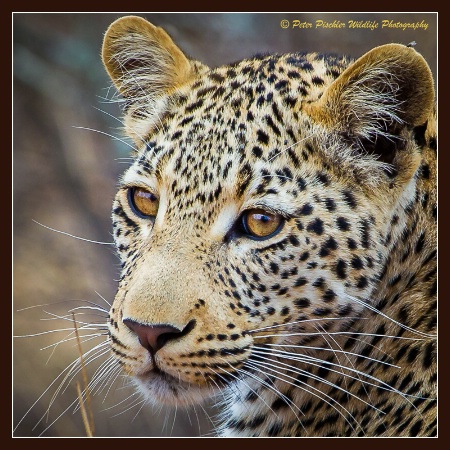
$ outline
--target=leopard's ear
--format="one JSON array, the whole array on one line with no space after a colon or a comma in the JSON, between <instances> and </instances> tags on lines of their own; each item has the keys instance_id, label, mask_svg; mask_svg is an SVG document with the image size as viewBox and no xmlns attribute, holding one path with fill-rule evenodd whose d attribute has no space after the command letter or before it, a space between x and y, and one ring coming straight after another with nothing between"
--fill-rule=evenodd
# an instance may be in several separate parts
<instances>
[{"instance_id":1,"label":"leopard's ear","mask_svg":"<svg viewBox=\"0 0 450 450\"><path fill-rule=\"evenodd\" d=\"M404 130L424 125L432 112L434 101L434 86L431 72L424 58L412 48L398 44L387 44L373 49L354 62L329 86L318 101L304 108L314 120L335 131L355 149L366 155L371 154L379 161L391 164L395 160L397 151L404 143L402 136Z\"/></svg>"},{"instance_id":2,"label":"leopard's ear","mask_svg":"<svg viewBox=\"0 0 450 450\"><path fill-rule=\"evenodd\" d=\"M102 58L104 66L118 90L125 99L126 111L126 123L127 133L136 140L141 140L162 115L167 105L167 100L176 90L189 81L201 70L206 67L197 62L189 60L162 28L154 26L142 17L134 16L125 16L113 22L105 33L102 50Z\"/></svg>"}]
</instances>

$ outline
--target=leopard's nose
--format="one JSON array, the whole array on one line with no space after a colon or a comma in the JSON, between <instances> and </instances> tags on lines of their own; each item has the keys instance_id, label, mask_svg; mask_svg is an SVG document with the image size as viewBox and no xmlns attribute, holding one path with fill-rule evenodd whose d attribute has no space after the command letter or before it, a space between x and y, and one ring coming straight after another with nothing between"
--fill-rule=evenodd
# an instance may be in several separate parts
<instances>
[{"instance_id":1,"label":"leopard's nose","mask_svg":"<svg viewBox=\"0 0 450 450\"><path fill-rule=\"evenodd\" d=\"M195 327L195 320L191 321L181 330L171 325L165 324L143 324L131 319L124 319L123 322L128 328L136 334L141 345L154 355L159 350L170 341L178 339L189 333Z\"/></svg>"}]
</instances>

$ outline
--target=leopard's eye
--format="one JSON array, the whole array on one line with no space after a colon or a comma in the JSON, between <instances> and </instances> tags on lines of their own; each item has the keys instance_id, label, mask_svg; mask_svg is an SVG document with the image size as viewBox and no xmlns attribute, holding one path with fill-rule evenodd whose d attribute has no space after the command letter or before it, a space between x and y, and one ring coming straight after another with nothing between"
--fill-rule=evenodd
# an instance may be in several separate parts
<instances>
[{"instance_id":1,"label":"leopard's eye","mask_svg":"<svg viewBox=\"0 0 450 450\"><path fill-rule=\"evenodd\" d=\"M158 211L159 205L159 201L158 197L151 192L143 188L139 187L133 187L128 189L128 197L129 203L134 213L143 218L152 218L156 217Z\"/></svg>"},{"instance_id":2,"label":"leopard's eye","mask_svg":"<svg viewBox=\"0 0 450 450\"><path fill-rule=\"evenodd\" d=\"M265 239L271 237L280 231L284 223L283 217L277 214L271 213L261 209L252 209L245 212L242 216L242 224L245 231L249 236L255 239Z\"/></svg>"}]
</instances>

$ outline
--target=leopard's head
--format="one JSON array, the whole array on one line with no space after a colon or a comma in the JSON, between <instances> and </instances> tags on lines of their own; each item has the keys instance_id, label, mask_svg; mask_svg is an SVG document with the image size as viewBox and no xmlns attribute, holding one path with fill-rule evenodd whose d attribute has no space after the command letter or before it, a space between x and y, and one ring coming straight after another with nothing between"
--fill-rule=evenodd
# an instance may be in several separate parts
<instances>
[{"instance_id":1,"label":"leopard's head","mask_svg":"<svg viewBox=\"0 0 450 450\"><path fill-rule=\"evenodd\" d=\"M396 230L392 224L404 221L404 209L415 193L415 174L421 157L414 136L430 115L434 97L433 80L425 60L413 49L396 43L375 48L356 61L308 53L258 57L213 69L186 57L165 31L138 17L126 17L113 22L104 37L103 63L124 100L126 132L135 145L134 162L122 177L113 208L114 236L122 266L119 288L109 316L110 347L126 373L135 379L147 397L158 403L192 404L241 378L255 383L273 351L290 342L292 332L306 334L312 349L319 330L342 329L355 319L376 289L391 248L385 237Z\"/></svg>"}]
</instances>

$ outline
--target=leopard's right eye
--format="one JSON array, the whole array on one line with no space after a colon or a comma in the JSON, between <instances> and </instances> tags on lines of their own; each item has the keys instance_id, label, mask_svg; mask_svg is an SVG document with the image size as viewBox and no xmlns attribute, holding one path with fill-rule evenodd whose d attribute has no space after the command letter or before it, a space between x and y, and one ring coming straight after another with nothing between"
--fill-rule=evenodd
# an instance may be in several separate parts
<instances>
[{"instance_id":1,"label":"leopard's right eye","mask_svg":"<svg viewBox=\"0 0 450 450\"><path fill-rule=\"evenodd\" d=\"M149 218L154 219L157 214L159 206L159 200L157 196L151 192L143 188L139 187L132 187L128 189L128 198L129 204L134 213L140 217L147 219Z\"/></svg>"}]
</instances>

